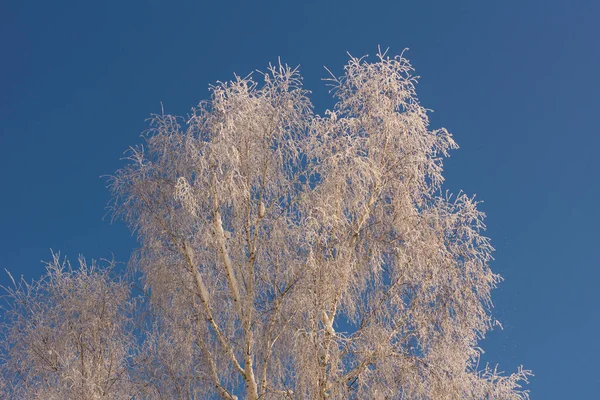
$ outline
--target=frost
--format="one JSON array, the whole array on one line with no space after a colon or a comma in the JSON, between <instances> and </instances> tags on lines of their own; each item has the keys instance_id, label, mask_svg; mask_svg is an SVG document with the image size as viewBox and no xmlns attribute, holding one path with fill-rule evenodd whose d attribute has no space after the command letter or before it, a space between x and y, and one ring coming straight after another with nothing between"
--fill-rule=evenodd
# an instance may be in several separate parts
<instances>
[{"instance_id":1,"label":"frost","mask_svg":"<svg viewBox=\"0 0 600 400\"><path fill-rule=\"evenodd\" d=\"M125 218L141 244L133 259L149 300L143 334L130 366L122 371L128 385L116 378L109 397L120 398L121 390L137 390L132 398L321 399L528 399L528 392L522 388L530 373L522 369L509 376L488 367L479 369L479 342L495 323L491 316L491 292L501 278L489 269L493 248L485 234L484 216L472 196L442 194L442 159L458 146L446 129L430 129L427 111L418 101L412 66L403 56L390 57L380 51L375 61L351 57L341 76L328 79L337 104L322 117L315 114L297 69L277 63L257 80L250 76L211 86L211 99L200 103L187 120L164 114L155 115L144 147L131 149L129 165L117 172L111 183L115 215ZM130 359L122 353L124 317L113 313L103 324L117 330L102 331L117 366ZM73 372L67 380L73 388L97 375L99 384L85 393L95 393L113 374L93 375L70 362ZM73 353L71 347L44 347L40 357L30 352L31 368L42 368L44 358ZM105 291L116 290L99 275ZM86 312L91 306L85 301L77 306ZM46 336L27 337L28 345Z\"/></svg>"},{"instance_id":2,"label":"frost","mask_svg":"<svg viewBox=\"0 0 600 400\"><path fill-rule=\"evenodd\" d=\"M211 100L200 103L184 126L168 115L155 115L143 158L134 150L132 164L117 174L112 185L117 210L137 232L142 248L137 264L152 292L160 330L169 339L169 351L185 355L177 376L203 376L193 390L226 398L242 395L250 399L309 398L319 399L366 398L470 398L523 399L529 396L519 385L527 379L527 370L505 377L493 370L478 371L479 341L492 326L490 293L500 278L489 269L492 249L476 202L462 193L457 196L439 195L443 180L441 159L458 146L446 129L430 130L426 109L418 103L412 66L403 56L391 58L380 52L375 62L351 56L342 76L328 79L337 104L322 117L315 115L297 70L281 64L270 67L260 83L249 76L213 86ZM154 385L173 394L183 390L182 383L162 375Z\"/></svg>"}]
</instances>

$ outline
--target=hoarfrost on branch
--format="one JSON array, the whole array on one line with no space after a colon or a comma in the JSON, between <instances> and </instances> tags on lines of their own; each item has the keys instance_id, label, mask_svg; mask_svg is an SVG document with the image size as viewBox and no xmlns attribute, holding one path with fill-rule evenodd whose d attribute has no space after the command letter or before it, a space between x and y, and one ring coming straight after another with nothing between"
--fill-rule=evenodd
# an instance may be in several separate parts
<instances>
[{"instance_id":1,"label":"hoarfrost on branch","mask_svg":"<svg viewBox=\"0 0 600 400\"><path fill-rule=\"evenodd\" d=\"M186 120L162 113L153 117L144 145L130 150L128 166L117 172L111 182L115 215L123 217L137 234L140 246L133 259L148 295L151 318L127 375L139 398L312 399L527 399L529 393L521 387L531 373L522 369L511 375L501 375L494 369L480 368L478 343L492 326L490 293L501 278L489 269L493 249L484 234L484 216L474 199L462 193L455 196L442 193L442 159L458 146L446 129L430 130L426 109L417 100L412 66L403 56L390 57L380 52L375 62L351 56L342 76L329 78L336 106L322 117L315 114L297 69L280 64L272 66L256 80L251 76L212 86L210 100L200 103Z\"/></svg>"}]
</instances>

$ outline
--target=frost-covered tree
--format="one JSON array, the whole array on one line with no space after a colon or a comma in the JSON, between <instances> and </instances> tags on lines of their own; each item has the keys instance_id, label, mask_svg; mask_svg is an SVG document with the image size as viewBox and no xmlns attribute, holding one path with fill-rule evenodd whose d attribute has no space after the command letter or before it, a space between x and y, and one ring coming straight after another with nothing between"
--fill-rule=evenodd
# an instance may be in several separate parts
<instances>
[{"instance_id":1,"label":"frost-covered tree","mask_svg":"<svg viewBox=\"0 0 600 400\"><path fill-rule=\"evenodd\" d=\"M142 275L156 319L142 349L147 361L137 373L146 381L144 395L150 398L347 399L528 399L528 393L520 387L530 373L522 369L508 377L478 366L480 351L476 344L492 326L490 292L501 278L490 270L492 247L484 231L484 216L472 197L442 194L442 160L456 144L446 129L430 130L426 110L417 99L411 65L405 58L379 54L376 62L351 57L342 76L329 78L336 105L322 117L315 114L297 70L281 65L271 66L258 82L250 76L212 86L210 100L199 104L186 120L162 113L154 117L144 145L130 150L130 163L111 179L115 213L125 218L138 236L141 247L133 259Z\"/></svg>"},{"instance_id":2,"label":"frost-covered tree","mask_svg":"<svg viewBox=\"0 0 600 400\"><path fill-rule=\"evenodd\" d=\"M111 278L111 267L100 268L94 263L88 265L83 259L79 259L79 268L73 269L68 262L60 260L59 255L54 255L53 260L47 264L47 272L41 279L30 284L22 280L5 289L3 319L0 328L0 399L76 400L115 399L132 399L136 391L129 374L136 341L131 332L132 322L130 318L132 309L128 282Z\"/></svg>"}]
</instances>

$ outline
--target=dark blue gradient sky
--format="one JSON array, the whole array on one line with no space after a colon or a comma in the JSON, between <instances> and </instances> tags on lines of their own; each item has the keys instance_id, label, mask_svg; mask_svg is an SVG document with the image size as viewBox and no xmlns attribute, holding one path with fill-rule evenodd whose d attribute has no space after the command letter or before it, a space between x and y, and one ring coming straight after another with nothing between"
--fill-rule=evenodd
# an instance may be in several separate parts
<instances>
[{"instance_id":1,"label":"dark blue gradient sky","mask_svg":"<svg viewBox=\"0 0 600 400\"><path fill-rule=\"evenodd\" d=\"M446 163L446 188L478 195L488 216L488 233L497 249L492 267L506 279L495 293L495 316L505 325L482 342L486 360L510 372L521 363L535 372L530 387L533 399L594 399L600 390L598 370L600 318L598 292L600 277L599 213L600 175L597 153L600 146L597 124L600 57L598 44L600 3L593 1L318 1L239 1L50 1L4 0L0 6L0 267L29 279L39 277L52 248L74 260L81 253L90 258L112 258L126 262L135 244L124 225L103 220L109 195L101 175L111 174L124 163L120 159L128 146L138 144L150 113L159 112L162 100L166 112L185 115L191 107L208 96L208 84L265 67L278 59L300 68L320 115L331 102L323 81L325 65L339 74L347 59L346 50L354 55L375 54L378 44L396 54L404 49L421 77L418 92L422 103L433 110L432 127L448 127L461 147ZM10 280L2 274L0 284Z\"/></svg>"}]
</instances>

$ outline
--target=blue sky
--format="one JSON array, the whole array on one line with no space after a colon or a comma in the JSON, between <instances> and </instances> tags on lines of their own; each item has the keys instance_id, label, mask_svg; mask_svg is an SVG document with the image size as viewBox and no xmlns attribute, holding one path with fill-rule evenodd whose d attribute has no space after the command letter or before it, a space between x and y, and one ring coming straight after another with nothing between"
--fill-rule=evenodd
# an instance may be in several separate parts
<instances>
[{"instance_id":1,"label":"blue sky","mask_svg":"<svg viewBox=\"0 0 600 400\"><path fill-rule=\"evenodd\" d=\"M0 172L0 267L29 279L39 277L52 249L70 257L111 258L126 262L135 244L124 225L103 220L109 194L101 177L121 167L123 150L140 142L139 134L146 128L145 119L164 104L166 112L183 115L208 95L207 84L260 69L281 56L283 62L299 66L319 114L331 103L321 78L326 77L323 65L340 74L349 52L354 55L375 54L378 44L396 54L404 50L422 78L417 90L422 103L433 110L432 127L448 127L461 147L446 163L446 189L477 194L487 215L488 233L497 249L492 267L506 279L495 292L495 315L505 326L484 340L485 359L510 372L522 363L536 373L529 386L534 399L593 399L600 390L598 371L600 316L597 286L600 280L599 211L600 177L597 154L600 143L597 126L600 55L598 47L600 4L593 1L324 1L280 2L188 1L3 1L0 7ZM0 276L0 283L8 284L8 276Z\"/></svg>"}]
</instances>

